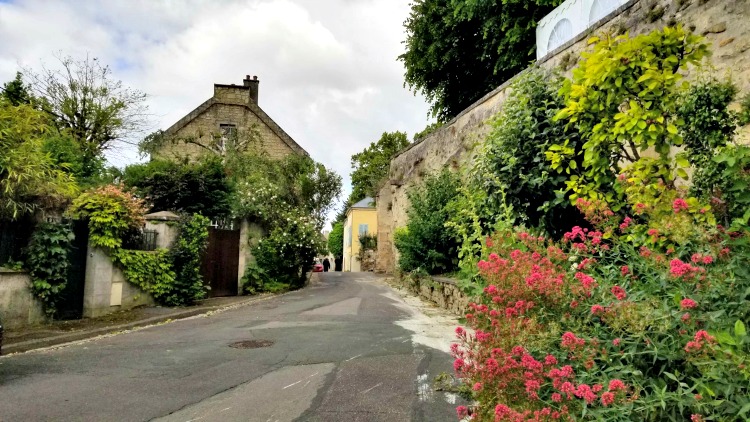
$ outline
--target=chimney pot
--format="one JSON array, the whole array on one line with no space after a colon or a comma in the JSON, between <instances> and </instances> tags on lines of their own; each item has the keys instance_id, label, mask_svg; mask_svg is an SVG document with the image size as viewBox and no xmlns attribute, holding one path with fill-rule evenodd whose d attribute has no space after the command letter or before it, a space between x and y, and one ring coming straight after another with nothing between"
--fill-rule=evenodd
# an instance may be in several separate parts
<instances>
[{"instance_id":1,"label":"chimney pot","mask_svg":"<svg viewBox=\"0 0 750 422\"><path fill-rule=\"evenodd\" d=\"M259 81L257 76L253 76L252 80L249 75L247 75L245 80L243 81L244 86L249 88L249 100L253 103L258 104Z\"/></svg>"}]
</instances>

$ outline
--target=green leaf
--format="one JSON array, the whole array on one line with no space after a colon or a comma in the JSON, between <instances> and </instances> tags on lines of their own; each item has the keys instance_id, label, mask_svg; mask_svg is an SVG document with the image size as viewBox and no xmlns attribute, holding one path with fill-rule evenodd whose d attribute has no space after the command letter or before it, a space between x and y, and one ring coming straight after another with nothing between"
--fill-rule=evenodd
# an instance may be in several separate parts
<instances>
[{"instance_id":1,"label":"green leaf","mask_svg":"<svg viewBox=\"0 0 750 422\"><path fill-rule=\"evenodd\" d=\"M734 330L736 336L741 337L745 336L746 334L746 330L745 326L743 322L739 320L738 319L735 323Z\"/></svg>"}]
</instances>

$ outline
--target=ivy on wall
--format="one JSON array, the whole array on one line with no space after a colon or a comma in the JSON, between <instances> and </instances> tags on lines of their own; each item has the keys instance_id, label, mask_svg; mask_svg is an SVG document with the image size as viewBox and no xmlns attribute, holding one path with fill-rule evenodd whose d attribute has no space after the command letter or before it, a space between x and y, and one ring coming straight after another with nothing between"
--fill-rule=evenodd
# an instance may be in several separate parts
<instances>
[{"instance_id":1,"label":"ivy on wall","mask_svg":"<svg viewBox=\"0 0 750 422\"><path fill-rule=\"evenodd\" d=\"M209 219L198 214L181 220L178 238L172 250L145 251L124 249L124 239L130 234L140 232L144 221L143 217L147 208L142 200L138 199L131 193L117 186L110 185L86 192L73 201L68 213L71 217L88 219L91 243L108 251L113 261L123 270L126 280L152 295L157 302L171 306L188 305L204 297L206 290L200 275L200 267L201 255L207 244Z\"/></svg>"},{"instance_id":2,"label":"ivy on wall","mask_svg":"<svg viewBox=\"0 0 750 422\"><path fill-rule=\"evenodd\" d=\"M29 269L32 280L31 290L34 295L41 300L46 314L53 317L57 311L57 307L61 294L66 287L70 263L68 257L71 250L74 237L72 230L68 225L57 223L41 223L33 232L30 243L26 250L26 264Z\"/></svg>"}]
</instances>

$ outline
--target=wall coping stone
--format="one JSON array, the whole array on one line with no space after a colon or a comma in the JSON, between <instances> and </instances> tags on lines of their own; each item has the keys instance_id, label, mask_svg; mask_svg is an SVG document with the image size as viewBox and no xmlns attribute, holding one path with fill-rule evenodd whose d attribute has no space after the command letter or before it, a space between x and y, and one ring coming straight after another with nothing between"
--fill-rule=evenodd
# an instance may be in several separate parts
<instances>
[{"instance_id":1,"label":"wall coping stone","mask_svg":"<svg viewBox=\"0 0 750 422\"><path fill-rule=\"evenodd\" d=\"M29 275L28 271L11 269L3 267L0 267L0 274L12 274Z\"/></svg>"},{"instance_id":2,"label":"wall coping stone","mask_svg":"<svg viewBox=\"0 0 750 422\"><path fill-rule=\"evenodd\" d=\"M180 216L173 212L169 211L161 211L152 213L144 215L144 219L147 221L176 221L180 219Z\"/></svg>"}]
</instances>

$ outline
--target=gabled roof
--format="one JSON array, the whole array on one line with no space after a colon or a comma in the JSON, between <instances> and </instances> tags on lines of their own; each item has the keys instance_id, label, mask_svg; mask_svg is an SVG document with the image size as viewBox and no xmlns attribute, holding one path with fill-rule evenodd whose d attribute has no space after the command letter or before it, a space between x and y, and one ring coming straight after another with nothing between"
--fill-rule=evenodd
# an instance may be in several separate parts
<instances>
[{"instance_id":1,"label":"gabled roof","mask_svg":"<svg viewBox=\"0 0 750 422\"><path fill-rule=\"evenodd\" d=\"M373 198L369 197L367 197L357 202L350 207L352 209L358 208L359 209L374 209L375 207Z\"/></svg>"},{"instance_id":2,"label":"gabled roof","mask_svg":"<svg viewBox=\"0 0 750 422\"><path fill-rule=\"evenodd\" d=\"M254 114L266 125L270 128L272 132L276 135L295 152L302 153L309 156L308 152L298 144L272 119L256 104L252 102L248 103L225 102L217 100L214 96L200 105L181 119L167 129L164 134L170 135L174 134L206 111L215 104L220 104L238 106L242 106L249 110Z\"/></svg>"}]
</instances>

